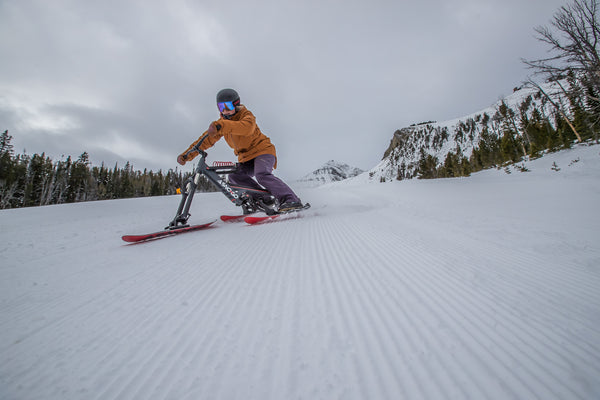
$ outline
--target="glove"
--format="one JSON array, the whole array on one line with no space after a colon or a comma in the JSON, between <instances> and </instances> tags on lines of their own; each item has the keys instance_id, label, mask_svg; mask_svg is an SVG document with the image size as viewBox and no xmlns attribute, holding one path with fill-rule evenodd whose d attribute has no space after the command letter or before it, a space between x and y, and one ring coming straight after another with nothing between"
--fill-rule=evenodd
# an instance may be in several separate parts
<instances>
[{"instance_id":1,"label":"glove","mask_svg":"<svg viewBox=\"0 0 600 400\"><path fill-rule=\"evenodd\" d=\"M186 159L184 155L182 154L177 157L177 162L181 165L185 165L187 160Z\"/></svg>"},{"instance_id":2,"label":"glove","mask_svg":"<svg viewBox=\"0 0 600 400\"><path fill-rule=\"evenodd\" d=\"M221 125L219 124L215 121L213 121L209 126L207 132L210 138L215 138L219 135L218 134L217 132L221 129Z\"/></svg>"}]
</instances>

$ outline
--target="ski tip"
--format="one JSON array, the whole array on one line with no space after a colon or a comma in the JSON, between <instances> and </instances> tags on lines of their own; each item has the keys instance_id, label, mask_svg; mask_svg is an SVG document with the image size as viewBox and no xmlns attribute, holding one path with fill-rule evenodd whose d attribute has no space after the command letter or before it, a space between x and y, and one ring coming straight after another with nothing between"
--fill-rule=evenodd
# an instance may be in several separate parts
<instances>
[{"instance_id":1,"label":"ski tip","mask_svg":"<svg viewBox=\"0 0 600 400\"><path fill-rule=\"evenodd\" d=\"M255 224L274 219L280 216L280 214L276 214L278 215L264 216L248 216L244 218L245 222L252 225Z\"/></svg>"}]
</instances>

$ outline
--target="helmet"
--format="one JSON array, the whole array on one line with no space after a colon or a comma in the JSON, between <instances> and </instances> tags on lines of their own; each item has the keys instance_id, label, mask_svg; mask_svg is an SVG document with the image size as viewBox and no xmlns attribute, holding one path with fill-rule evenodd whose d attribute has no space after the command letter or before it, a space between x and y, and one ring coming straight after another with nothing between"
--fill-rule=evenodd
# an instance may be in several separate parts
<instances>
[{"instance_id":1,"label":"helmet","mask_svg":"<svg viewBox=\"0 0 600 400\"><path fill-rule=\"evenodd\" d=\"M238 94L235 90L231 89L222 89L222 90L218 92L216 99L217 103L230 102L231 102L236 106L240 104L240 98Z\"/></svg>"},{"instance_id":2,"label":"helmet","mask_svg":"<svg viewBox=\"0 0 600 400\"><path fill-rule=\"evenodd\" d=\"M231 89L222 89L217 95L217 105L222 117L226 119L231 119L232 117L236 110L236 106L240 105L240 98L238 94L235 90ZM234 111L233 114L224 114L225 111Z\"/></svg>"}]
</instances>

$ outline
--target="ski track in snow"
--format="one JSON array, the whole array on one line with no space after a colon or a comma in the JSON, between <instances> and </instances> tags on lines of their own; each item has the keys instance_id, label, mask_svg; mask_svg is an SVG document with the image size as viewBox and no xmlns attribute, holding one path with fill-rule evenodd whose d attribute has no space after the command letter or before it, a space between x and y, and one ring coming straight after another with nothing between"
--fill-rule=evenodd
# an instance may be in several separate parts
<instances>
[{"instance_id":1,"label":"ski track in snow","mask_svg":"<svg viewBox=\"0 0 600 400\"><path fill-rule=\"evenodd\" d=\"M301 192L314 206L300 216L254 226L218 223L215 228L133 246L120 243L120 234L159 230L171 219L179 198L171 197L103 202L1 211L0 324L0 399L589 399L600 397L600 248L597 242L600 224L597 205L600 198L598 146L578 150L584 160L592 174L542 173L556 159L564 167L574 156L568 152L531 162L533 173L517 175L490 170L467 179L370 184L348 182ZM233 212L221 194L197 194L192 211L195 223ZM563 215L564 205L576 195L578 202Z\"/></svg>"}]
</instances>

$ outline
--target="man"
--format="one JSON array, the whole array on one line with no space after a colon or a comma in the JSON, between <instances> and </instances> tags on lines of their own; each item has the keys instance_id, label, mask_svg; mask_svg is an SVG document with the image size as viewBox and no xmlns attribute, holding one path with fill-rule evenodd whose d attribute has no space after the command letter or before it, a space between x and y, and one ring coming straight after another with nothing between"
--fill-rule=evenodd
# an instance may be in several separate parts
<instances>
[{"instance_id":1,"label":"man","mask_svg":"<svg viewBox=\"0 0 600 400\"><path fill-rule=\"evenodd\" d=\"M290 187L271 173L277 164L276 149L267 136L262 133L256 123L254 115L241 103L238 93L232 89L223 89L217 95L217 105L221 115L220 119L211 123L207 131L176 159L182 165L196 157L198 153L194 150L186 157L187 152L206 135L210 136L202 143L201 150L205 150L212 147L222 136L234 151L240 164L238 171L229 175L229 182L234 185L269 191L279 203L278 212L287 212L302 208L303 206L300 200Z\"/></svg>"}]
</instances>

